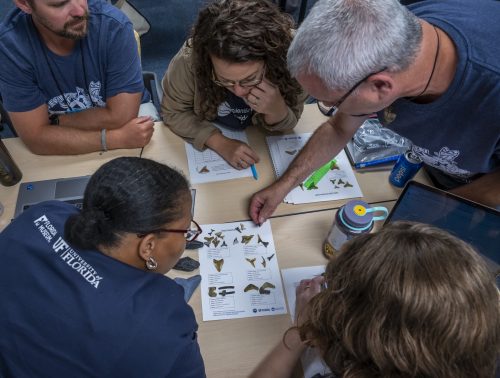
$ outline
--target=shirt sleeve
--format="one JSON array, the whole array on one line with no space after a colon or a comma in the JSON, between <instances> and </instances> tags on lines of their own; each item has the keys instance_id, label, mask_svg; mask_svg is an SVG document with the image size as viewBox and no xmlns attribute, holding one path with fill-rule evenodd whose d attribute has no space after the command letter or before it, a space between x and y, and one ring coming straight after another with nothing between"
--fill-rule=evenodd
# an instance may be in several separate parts
<instances>
[{"instance_id":1,"label":"shirt sleeve","mask_svg":"<svg viewBox=\"0 0 500 378\"><path fill-rule=\"evenodd\" d=\"M208 138L215 132L220 132L209 120L200 120L194 111L195 85L195 78L190 61L192 56L186 53L187 47L183 46L170 62L168 69L162 81L163 93L163 98L161 108L163 121L174 133L184 138L187 142L192 143L197 150L202 150L206 148L205 143Z\"/></svg>"},{"instance_id":2,"label":"shirt sleeve","mask_svg":"<svg viewBox=\"0 0 500 378\"><path fill-rule=\"evenodd\" d=\"M107 56L106 81L106 97L109 98L121 93L139 93L143 92L144 88L140 58L131 22L121 24L112 22L109 27L106 52Z\"/></svg>"}]
</instances>

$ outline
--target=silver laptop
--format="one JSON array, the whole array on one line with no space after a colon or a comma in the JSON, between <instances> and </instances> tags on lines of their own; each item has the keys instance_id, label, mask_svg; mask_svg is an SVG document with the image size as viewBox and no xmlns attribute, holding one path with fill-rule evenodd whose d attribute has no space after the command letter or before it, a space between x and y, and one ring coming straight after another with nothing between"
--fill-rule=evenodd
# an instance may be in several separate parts
<instances>
[{"instance_id":1,"label":"silver laptop","mask_svg":"<svg viewBox=\"0 0 500 378\"><path fill-rule=\"evenodd\" d=\"M59 200L73 204L80 209L83 201L83 195L90 176L82 176L80 177L55 179L32 182L28 182L20 184L14 217L16 217L25 210L31 206L44 201L53 200Z\"/></svg>"},{"instance_id":2,"label":"silver laptop","mask_svg":"<svg viewBox=\"0 0 500 378\"><path fill-rule=\"evenodd\" d=\"M16 217L25 210L31 206L44 201L53 200L60 200L72 204L81 209L82 208L84 191L91 176L84 176L80 177L55 179L24 183L20 184L14 217ZM196 189L191 188L192 202L191 214L194 215L195 198L196 194Z\"/></svg>"}]
</instances>

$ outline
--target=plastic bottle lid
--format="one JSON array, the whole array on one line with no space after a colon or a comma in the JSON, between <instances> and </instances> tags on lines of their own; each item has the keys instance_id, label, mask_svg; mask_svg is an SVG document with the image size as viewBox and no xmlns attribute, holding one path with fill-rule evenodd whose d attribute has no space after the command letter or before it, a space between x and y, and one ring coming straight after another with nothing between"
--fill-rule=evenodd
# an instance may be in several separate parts
<instances>
[{"instance_id":1,"label":"plastic bottle lid","mask_svg":"<svg viewBox=\"0 0 500 378\"><path fill-rule=\"evenodd\" d=\"M370 226L373 221L373 213L367 210L371 207L366 202L359 200L351 200L343 207L342 222L348 227L356 229L363 229Z\"/></svg>"}]
</instances>

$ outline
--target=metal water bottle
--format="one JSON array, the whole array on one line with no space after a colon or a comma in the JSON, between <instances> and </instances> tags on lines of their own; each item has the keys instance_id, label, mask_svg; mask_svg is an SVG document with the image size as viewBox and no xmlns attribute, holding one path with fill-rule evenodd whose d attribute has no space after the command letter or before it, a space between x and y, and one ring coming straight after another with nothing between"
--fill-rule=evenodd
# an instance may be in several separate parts
<instances>
[{"instance_id":1,"label":"metal water bottle","mask_svg":"<svg viewBox=\"0 0 500 378\"><path fill-rule=\"evenodd\" d=\"M326 238L323 245L323 252L326 258L330 258L337 254L344 243L358 235L369 232L373 229L374 221L386 219L389 211L384 207L372 207L365 202L360 200L351 200L343 206L339 208L335 216L331 229ZM380 216L373 216L375 211L380 211L384 214Z\"/></svg>"},{"instance_id":2,"label":"metal water bottle","mask_svg":"<svg viewBox=\"0 0 500 378\"><path fill-rule=\"evenodd\" d=\"M20 170L15 163L4 144L0 138L0 183L5 186L12 186L16 184L21 180L22 174Z\"/></svg>"}]
</instances>

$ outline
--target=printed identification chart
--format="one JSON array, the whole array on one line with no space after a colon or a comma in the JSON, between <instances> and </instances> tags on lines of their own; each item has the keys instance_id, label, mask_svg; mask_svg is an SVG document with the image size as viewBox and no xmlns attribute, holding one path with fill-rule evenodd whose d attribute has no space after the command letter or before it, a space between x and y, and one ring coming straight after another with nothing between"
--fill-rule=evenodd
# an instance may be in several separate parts
<instances>
[{"instance_id":1,"label":"printed identification chart","mask_svg":"<svg viewBox=\"0 0 500 378\"><path fill-rule=\"evenodd\" d=\"M220 224L202 225L203 233L197 238L205 244L199 251L200 273L202 277L201 290L203 321L283 314L287 312L276 253L269 220L259 227L249 221Z\"/></svg>"},{"instance_id":2,"label":"printed identification chart","mask_svg":"<svg viewBox=\"0 0 500 378\"><path fill-rule=\"evenodd\" d=\"M344 199L362 197L362 193L350 164L343 149L335 159L336 163L331 166L330 170L319 182L316 187L307 190L302 184L294 189L285 197L284 202L294 204L299 204ZM270 136L266 138L276 175L279 177L285 172L287 168L298 153L306 143L312 134L310 133L304 133L302 134L292 134L280 136Z\"/></svg>"},{"instance_id":3,"label":"printed identification chart","mask_svg":"<svg viewBox=\"0 0 500 378\"><path fill-rule=\"evenodd\" d=\"M237 170L227 163L219 154L208 148L203 151L197 151L190 143L185 143L187 157L188 161L190 180L192 184L204 183L234 179L246 177L252 177L252 173L250 168L242 170ZM248 140L244 131L235 131L216 125L226 137L239 140L248 144Z\"/></svg>"},{"instance_id":4,"label":"printed identification chart","mask_svg":"<svg viewBox=\"0 0 500 378\"><path fill-rule=\"evenodd\" d=\"M313 266L309 267L305 267L285 269L282 270L282 275L286 293L289 309L293 323L295 315L296 289L302 279L310 279L322 274L325 270L325 266ZM302 353L301 360L305 378L310 378L318 375L323 376L327 376L331 371L319 354L317 350L309 347Z\"/></svg>"}]
</instances>

